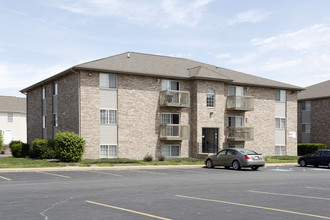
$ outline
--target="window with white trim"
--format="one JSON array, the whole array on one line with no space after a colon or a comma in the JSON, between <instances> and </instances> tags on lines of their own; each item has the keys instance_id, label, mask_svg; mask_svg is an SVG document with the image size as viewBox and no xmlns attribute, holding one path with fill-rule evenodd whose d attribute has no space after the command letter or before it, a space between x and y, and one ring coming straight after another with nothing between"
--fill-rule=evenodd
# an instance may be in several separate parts
<instances>
[{"instance_id":1,"label":"window with white trim","mask_svg":"<svg viewBox=\"0 0 330 220\"><path fill-rule=\"evenodd\" d=\"M13 113L9 113L7 114L8 120L8 122L13 122Z\"/></svg>"},{"instance_id":2,"label":"window with white trim","mask_svg":"<svg viewBox=\"0 0 330 220\"><path fill-rule=\"evenodd\" d=\"M161 83L161 89L164 90L180 90L180 83L179 81L167 80L162 80Z\"/></svg>"},{"instance_id":3,"label":"window with white trim","mask_svg":"<svg viewBox=\"0 0 330 220\"><path fill-rule=\"evenodd\" d=\"M57 95L58 93L58 86L57 82L54 82L53 85L53 95Z\"/></svg>"},{"instance_id":4,"label":"window with white trim","mask_svg":"<svg viewBox=\"0 0 330 220\"><path fill-rule=\"evenodd\" d=\"M43 128L46 128L46 116L44 115L42 116L43 120Z\"/></svg>"},{"instance_id":5,"label":"window with white trim","mask_svg":"<svg viewBox=\"0 0 330 220\"><path fill-rule=\"evenodd\" d=\"M180 157L180 145L162 145L162 155L165 157Z\"/></svg>"},{"instance_id":6,"label":"window with white trim","mask_svg":"<svg viewBox=\"0 0 330 220\"><path fill-rule=\"evenodd\" d=\"M286 146L275 146L275 155L278 156L282 156L286 155Z\"/></svg>"},{"instance_id":7,"label":"window with white trim","mask_svg":"<svg viewBox=\"0 0 330 220\"><path fill-rule=\"evenodd\" d=\"M243 96L244 94L244 92L243 87L239 86L229 86L228 89L228 96Z\"/></svg>"},{"instance_id":8,"label":"window with white trim","mask_svg":"<svg viewBox=\"0 0 330 220\"><path fill-rule=\"evenodd\" d=\"M281 130L285 130L286 124L285 118L275 118L275 128Z\"/></svg>"},{"instance_id":9,"label":"window with white trim","mask_svg":"<svg viewBox=\"0 0 330 220\"><path fill-rule=\"evenodd\" d=\"M211 89L208 89L207 93L207 97L206 101L207 107L212 108L214 108L215 100L215 94L214 90L210 88Z\"/></svg>"},{"instance_id":10,"label":"window with white trim","mask_svg":"<svg viewBox=\"0 0 330 220\"><path fill-rule=\"evenodd\" d=\"M44 85L42 88L42 99L46 99L46 88Z\"/></svg>"},{"instance_id":11,"label":"window with white trim","mask_svg":"<svg viewBox=\"0 0 330 220\"><path fill-rule=\"evenodd\" d=\"M311 111L311 102L309 101L302 101L302 111Z\"/></svg>"},{"instance_id":12,"label":"window with white trim","mask_svg":"<svg viewBox=\"0 0 330 220\"><path fill-rule=\"evenodd\" d=\"M275 98L276 102L286 102L286 90L281 90L277 89L275 92L275 96L276 94Z\"/></svg>"},{"instance_id":13,"label":"window with white trim","mask_svg":"<svg viewBox=\"0 0 330 220\"><path fill-rule=\"evenodd\" d=\"M100 145L100 158L116 158L117 156L117 145Z\"/></svg>"},{"instance_id":14,"label":"window with white trim","mask_svg":"<svg viewBox=\"0 0 330 220\"><path fill-rule=\"evenodd\" d=\"M59 114L55 113L53 115L53 126L56 127L58 126L58 115Z\"/></svg>"},{"instance_id":15,"label":"window with white trim","mask_svg":"<svg viewBox=\"0 0 330 220\"><path fill-rule=\"evenodd\" d=\"M302 126L302 133L310 133L311 131L310 123L303 123Z\"/></svg>"},{"instance_id":16,"label":"window with white trim","mask_svg":"<svg viewBox=\"0 0 330 220\"><path fill-rule=\"evenodd\" d=\"M100 109L100 124L103 125L117 125L117 110L105 109Z\"/></svg>"},{"instance_id":17,"label":"window with white trim","mask_svg":"<svg viewBox=\"0 0 330 220\"><path fill-rule=\"evenodd\" d=\"M176 113L162 113L162 124L180 124L180 114Z\"/></svg>"},{"instance_id":18,"label":"window with white trim","mask_svg":"<svg viewBox=\"0 0 330 220\"><path fill-rule=\"evenodd\" d=\"M100 73L99 78L100 88L103 89L117 89L117 75L113 74L110 74Z\"/></svg>"},{"instance_id":19,"label":"window with white trim","mask_svg":"<svg viewBox=\"0 0 330 220\"><path fill-rule=\"evenodd\" d=\"M243 116L229 116L229 127L240 127L244 126L244 120Z\"/></svg>"}]
</instances>

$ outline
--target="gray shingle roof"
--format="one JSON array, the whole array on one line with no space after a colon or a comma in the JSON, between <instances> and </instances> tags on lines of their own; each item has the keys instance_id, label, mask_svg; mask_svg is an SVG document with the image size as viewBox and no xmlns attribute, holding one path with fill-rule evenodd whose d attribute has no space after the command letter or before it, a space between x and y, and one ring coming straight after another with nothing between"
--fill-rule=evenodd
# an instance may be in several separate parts
<instances>
[{"instance_id":1,"label":"gray shingle roof","mask_svg":"<svg viewBox=\"0 0 330 220\"><path fill-rule=\"evenodd\" d=\"M15 97L11 96L0 96L0 112L4 112L21 113L26 113L26 98Z\"/></svg>"},{"instance_id":2,"label":"gray shingle roof","mask_svg":"<svg viewBox=\"0 0 330 220\"><path fill-rule=\"evenodd\" d=\"M295 90L303 90L303 88L296 86L247 74L195 61L183 58L172 57L156 55L130 52L120 54L77 65L71 68L22 90L20 91L24 93L46 82L57 79L56 78L68 73L72 69L79 69L104 72L108 72L128 74L152 76L166 78L189 79L203 79L225 81L235 84L248 85Z\"/></svg>"},{"instance_id":3,"label":"gray shingle roof","mask_svg":"<svg viewBox=\"0 0 330 220\"><path fill-rule=\"evenodd\" d=\"M305 88L307 89L303 91L299 93L298 94L298 100L318 99L323 98L329 98L330 96L330 80L323 82L313 85Z\"/></svg>"}]
</instances>

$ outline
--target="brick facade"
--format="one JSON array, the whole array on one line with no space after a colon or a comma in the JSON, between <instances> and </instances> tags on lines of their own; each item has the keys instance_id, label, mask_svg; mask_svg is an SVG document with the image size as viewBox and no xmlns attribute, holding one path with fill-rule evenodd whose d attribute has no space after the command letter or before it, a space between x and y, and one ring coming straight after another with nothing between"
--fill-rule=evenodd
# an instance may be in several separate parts
<instances>
[{"instance_id":1,"label":"brick facade","mask_svg":"<svg viewBox=\"0 0 330 220\"><path fill-rule=\"evenodd\" d=\"M330 116L329 118L330 112L330 98L325 98L323 99L319 99L311 100L311 136L310 134L311 139L311 143L322 143L327 144L328 148L330 148Z\"/></svg>"}]
</instances>

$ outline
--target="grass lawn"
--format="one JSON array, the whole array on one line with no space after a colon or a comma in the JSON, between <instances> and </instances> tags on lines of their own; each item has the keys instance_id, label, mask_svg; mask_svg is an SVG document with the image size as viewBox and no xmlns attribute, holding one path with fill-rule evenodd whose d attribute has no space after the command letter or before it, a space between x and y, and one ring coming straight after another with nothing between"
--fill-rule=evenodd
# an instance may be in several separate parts
<instances>
[{"instance_id":1,"label":"grass lawn","mask_svg":"<svg viewBox=\"0 0 330 220\"><path fill-rule=\"evenodd\" d=\"M29 168L52 167L79 166L84 167L95 166L135 166L158 165L203 165L203 159L187 158L180 158L166 159L165 161L161 161L155 160L148 162L141 160L135 160L123 158L116 158L92 159L87 159L83 160L78 163L50 162L46 160L36 159L22 158L4 157L0 157L0 168ZM266 163L296 163L299 156L265 156Z\"/></svg>"}]
</instances>

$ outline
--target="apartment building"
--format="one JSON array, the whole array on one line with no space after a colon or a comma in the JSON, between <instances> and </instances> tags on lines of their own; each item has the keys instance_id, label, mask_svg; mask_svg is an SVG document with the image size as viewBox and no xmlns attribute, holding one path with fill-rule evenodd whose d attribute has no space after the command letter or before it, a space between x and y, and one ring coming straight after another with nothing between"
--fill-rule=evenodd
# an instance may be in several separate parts
<instances>
[{"instance_id":1,"label":"apartment building","mask_svg":"<svg viewBox=\"0 0 330 220\"><path fill-rule=\"evenodd\" d=\"M161 155L168 157L203 157L224 148L246 148L258 151L266 155L296 155L297 133L297 94L302 88L295 86L243 73L191 60L187 59L131 52L125 53L77 65L60 73L22 90L27 96L28 143L30 143L36 138L53 138L59 130L76 132L86 140L86 147L84 158L111 158L115 157L141 159L149 153L155 158Z\"/></svg>"},{"instance_id":2,"label":"apartment building","mask_svg":"<svg viewBox=\"0 0 330 220\"><path fill-rule=\"evenodd\" d=\"M313 85L308 87L303 91L298 94L298 143L322 143L327 144L328 148L330 148L330 117L329 119L330 111L330 80L324 82Z\"/></svg>"},{"instance_id":3,"label":"apartment building","mask_svg":"<svg viewBox=\"0 0 330 220\"><path fill-rule=\"evenodd\" d=\"M23 142L27 142L26 107L26 99L24 98L9 96L0 96L0 131L2 134L4 142L4 145L8 145L12 140L19 140Z\"/></svg>"}]
</instances>

